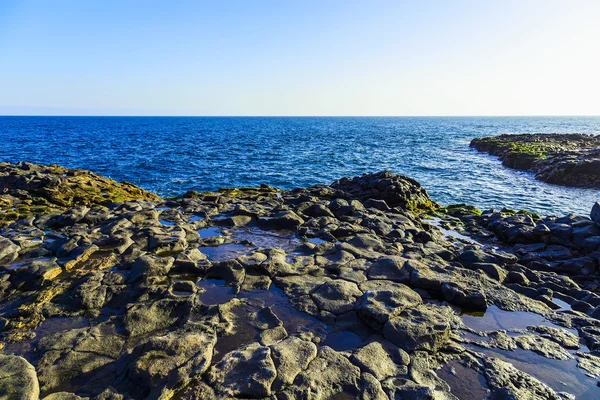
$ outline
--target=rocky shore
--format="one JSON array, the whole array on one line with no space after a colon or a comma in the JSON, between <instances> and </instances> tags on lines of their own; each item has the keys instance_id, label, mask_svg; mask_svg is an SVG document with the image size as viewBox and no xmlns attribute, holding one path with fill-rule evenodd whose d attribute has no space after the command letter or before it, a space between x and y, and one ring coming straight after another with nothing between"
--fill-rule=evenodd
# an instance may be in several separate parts
<instances>
[{"instance_id":1,"label":"rocky shore","mask_svg":"<svg viewBox=\"0 0 600 400\"><path fill-rule=\"evenodd\" d=\"M0 244L0 397L14 399L351 399L590 399L600 398L600 277L600 204L595 205L590 216L541 217L525 212L480 210L464 205L441 207L413 179L385 172L342 179L331 184L285 191L270 187L227 189L214 193L189 192L177 198L161 199L130 184L121 184L85 171L25 164L0 164L1 213Z\"/></svg>"},{"instance_id":2,"label":"rocky shore","mask_svg":"<svg viewBox=\"0 0 600 400\"><path fill-rule=\"evenodd\" d=\"M473 139L470 145L479 151L498 156L505 166L516 169L534 172L536 179L550 183L568 186L591 187L600 187L600 136L580 134L534 134L506 135Z\"/></svg>"}]
</instances>

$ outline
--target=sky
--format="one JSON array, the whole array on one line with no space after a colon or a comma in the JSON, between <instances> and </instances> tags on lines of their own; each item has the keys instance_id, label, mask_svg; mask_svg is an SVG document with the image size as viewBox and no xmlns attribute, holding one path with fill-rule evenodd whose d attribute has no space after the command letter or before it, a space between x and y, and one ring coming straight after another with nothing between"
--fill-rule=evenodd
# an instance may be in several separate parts
<instances>
[{"instance_id":1,"label":"sky","mask_svg":"<svg viewBox=\"0 0 600 400\"><path fill-rule=\"evenodd\" d=\"M160 1L0 0L0 115L271 115L410 116L447 115L600 115L600 0L426 0L422 1L286 0Z\"/></svg>"}]
</instances>

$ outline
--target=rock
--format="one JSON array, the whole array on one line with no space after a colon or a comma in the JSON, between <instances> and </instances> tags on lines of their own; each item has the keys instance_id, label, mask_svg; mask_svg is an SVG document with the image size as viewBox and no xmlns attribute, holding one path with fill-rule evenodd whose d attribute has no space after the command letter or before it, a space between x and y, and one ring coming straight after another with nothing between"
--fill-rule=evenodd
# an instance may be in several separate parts
<instances>
[{"instance_id":1,"label":"rock","mask_svg":"<svg viewBox=\"0 0 600 400\"><path fill-rule=\"evenodd\" d=\"M425 384L421 384L409 379L395 377L397 378L389 378L382 382L382 386L389 399L400 399L423 400L429 400L446 399L448 396L440 396L438 397L433 388Z\"/></svg>"},{"instance_id":2,"label":"rock","mask_svg":"<svg viewBox=\"0 0 600 400\"><path fill-rule=\"evenodd\" d=\"M16 259L21 248L17 245L8 239L4 237L0 236L0 265L12 262Z\"/></svg>"},{"instance_id":3,"label":"rock","mask_svg":"<svg viewBox=\"0 0 600 400\"><path fill-rule=\"evenodd\" d=\"M534 235L540 237L547 236L551 234L552 232L550 228L546 225L542 223L539 223L534 227L533 232Z\"/></svg>"},{"instance_id":4,"label":"rock","mask_svg":"<svg viewBox=\"0 0 600 400\"><path fill-rule=\"evenodd\" d=\"M504 265L503 259L497 255L485 252L480 250L475 250L474 249L465 251L459 255L458 260L460 263L468 267L474 264L488 263L495 264Z\"/></svg>"},{"instance_id":5,"label":"rock","mask_svg":"<svg viewBox=\"0 0 600 400\"><path fill-rule=\"evenodd\" d=\"M40 392L37 375L33 366L26 360L19 356L2 354L0 357L0 396L4 399L38 400Z\"/></svg>"},{"instance_id":6,"label":"rock","mask_svg":"<svg viewBox=\"0 0 600 400\"><path fill-rule=\"evenodd\" d=\"M124 318L124 325L128 334L132 336L137 336L174 326L186 320L191 310L191 304L188 300L180 299L162 299L151 303L145 304L136 304L128 310Z\"/></svg>"},{"instance_id":7,"label":"rock","mask_svg":"<svg viewBox=\"0 0 600 400\"><path fill-rule=\"evenodd\" d=\"M90 208L83 206L79 207L76 207L69 210L60 215L57 220L57 224L64 226L68 226L73 225L78 222L84 219L86 215L90 210Z\"/></svg>"},{"instance_id":8,"label":"rock","mask_svg":"<svg viewBox=\"0 0 600 400\"><path fill-rule=\"evenodd\" d=\"M506 270L495 264L489 263L475 263L471 264L469 268L475 270L480 270L484 272L488 276L493 279L502 283L506 278L508 274Z\"/></svg>"},{"instance_id":9,"label":"rock","mask_svg":"<svg viewBox=\"0 0 600 400\"><path fill-rule=\"evenodd\" d=\"M317 349L316 345L310 342L304 341L296 337L289 337L289 338L271 346L271 354L277 373L277 377L273 384L273 389L278 390L287 385L291 385L299 373L307 368L310 363L317 357Z\"/></svg>"},{"instance_id":10,"label":"rock","mask_svg":"<svg viewBox=\"0 0 600 400\"><path fill-rule=\"evenodd\" d=\"M510 135L505 134L497 136L473 139L470 145L480 151L499 156L505 166L521 170L529 170L535 172L536 179L550 183L572 186L588 186L597 187L600 183L600 142L599 136L580 134L532 134Z\"/></svg>"},{"instance_id":11,"label":"rock","mask_svg":"<svg viewBox=\"0 0 600 400\"><path fill-rule=\"evenodd\" d=\"M590 215L590 218L595 222L598 224L600 224L600 202L596 202L592 208Z\"/></svg>"},{"instance_id":12,"label":"rock","mask_svg":"<svg viewBox=\"0 0 600 400\"><path fill-rule=\"evenodd\" d=\"M334 214L325 206L321 204L312 204L307 208L302 211L303 214L310 217L334 217Z\"/></svg>"},{"instance_id":13,"label":"rock","mask_svg":"<svg viewBox=\"0 0 600 400\"><path fill-rule=\"evenodd\" d=\"M380 342L372 342L361 348L351 357L351 361L360 368L363 372L367 372L373 375L377 380L381 381L388 377L392 376L403 375L407 373L406 365L402 364L407 358L409 361L408 355L398 348L394 360ZM399 352L405 353L401 356ZM396 347L390 344L392 347Z\"/></svg>"},{"instance_id":14,"label":"rock","mask_svg":"<svg viewBox=\"0 0 600 400\"><path fill-rule=\"evenodd\" d=\"M445 345L449 338L450 332L450 322L445 315L441 313L438 310L422 305L415 308L405 310L396 317L389 320L385 325L383 329L383 335L388 340L409 353L416 350L426 350L432 352L436 352Z\"/></svg>"},{"instance_id":15,"label":"rock","mask_svg":"<svg viewBox=\"0 0 600 400\"><path fill-rule=\"evenodd\" d=\"M0 190L4 196L10 196L11 202L0 202L0 209L5 210L0 215L0 224L6 224L14 220L65 211L75 206L86 207L109 204L118 201L130 201L136 199L157 200L158 196L145 191L132 184L125 182L120 183L84 170L68 169L54 165L47 166L28 163L13 164L9 163L0 163ZM11 209L18 209L18 212Z\"/></svg>"},{"instance_id":16,"label":"rock","mask_svg":"<svg viewBox=\"0 0 600 400\"><path fill-rule=\"evenodd\" d=\"M283 229L292 230L296 230L305 221L294 212L289 210L287 211L283 211L271 217L260 217L258 221L259 225L265 228Z\"/></svg>"},{"instance_id":17,"label":"rock","mask_svg":"<svg viewBox=\"0 0 600 400\"><path fill-rule=\"evenodd\" d=\"M519 399L542 399L561 400L560 396L550 388L533 377L518 370L512 365L498 359L484 357L485 368L483 372L488 385L492 391L494 398Z\"/></svg>"},{"instance_id":18,"label":"rock","mask_svg":"<svg viewBox=\"0 0 600 400\"><path fill-rule=\"evenodd\" d=\"M467 309L480 310L485 310L487 307L487 302L485 294L480 288L472 287L467 287L454 282L446 282L442 284L441 289L444 299L453 304L455 304Z\"/></svg>"},{"instance_id":19,"label":"rock","mask_svg":"<svg viewBox=\"0 0 600 400\"><path fill-rule=\"evenodd\" d=\"M319 348L318 356L309 364L307 369L299 374L296 378L292 387L287 388L284 392L288 394L288 398L319 399L325 400L337 395L345 394L351 396L358 396L359 392L358 386L360 382L360 369L352 364L348 359L326 346Z\"/></svg>"},{"instance_id":20,"label":"rock","mask_svg":"<svg viewBox=\"0 0 600 400\"><path fill-rule=\"evenodd\" d=\"M207 380L215 390L222 395L226 396L252 398L263 398L271 395L271 386L277 377L277 373L275 365L271 357L271 349L268 347L264 347L254 343L224 355L223 359L211 367L207 374Z\"/></svg>"},{"instance_id":21,"label":"rock","mask_svg":"<svg viewBox=\"0 0 600 400\"><path fill-rule=\"evenodd\" d=\"M408 283L410 280L410 273L405 267L406 259L398 256L387 256L379 259L368 269L368 279L383 279L403 283Z\"/></svg>"},{"instance_id":22,"label":"rock","mask_svg":"<svg viewBox=\"0 0 600 400\"><path fill-rule=\"evenodd\" d=\"M187 241L183 235L179 234L154 234L149 238L148 245L148 250L153 252L160 256L170 255L180 253L185 250L188 246Z\"/></svg>"},{"instance_id":23,"label":"rock","mask_svg":"<svg viewBox=\"0 0 600 400\"><path fill-rule=\"evenodd\" d=\"M196 376L202 375L210 366L214 347L216 343L216 336L201 332L189 332L179 333L171 332L163 336L155 336L137 345L126 358L128 383L130 388L129 392L136 397L148 399L160 399L172 397L176 389L182 388Z\"/></svg>"},{"instance_id":24,"label":"rock","mask_svg":"<svg viewBox=\"0 0 600 400\"><path fill-rule=\"evenodd\" d=\"M569 349L579 349L579 337L568 331L564 329L551 327L549 326L539 325L541 326L530 326L526 328L529 330L535 332L541 335L545 338L558 343L562 347Z\"/></svg>"},{"instance_id":25,"label":"rock","mask_svg":"<svg viewBox=\"0 0 600 400\"><path fill-rule=\"evenodd\" d=\"M425 189L420 186L418 182L410 178L400 175L396 175L388 171L383 171L378 173L365 175L358 177L341 179L333 183L330 187L348 193L348 197L362 201L367 199L382 200L386 202L390 207L394 207L398 206L410 210L423 210L434 209L438 207L429 197Z\"/></svg>"},{"instance_id":26,"label":"rock","mask_svg":"<svg viewBox=\"0 0 600 400\"><path fill-rule=\"evenodd\" d=\"M381 330L384 324L390 319L398 315L407 308L413 308L422 303L421 296L407 286L400 284L390 284L379 289L367 290L357 303L356 309L359 316L368 324L376 330Z\"/></svg>"},{"instance_id":27,"label":"rock","mask_svg":"<svg viewBox=\"0 0 600 400\"><path fill-rule=\"evenodd\" d=\"M89 398L87 397L81 397L73 393L65 392L56 392L44 397L43 400L89 400Z\"/></svg>"},{"instance_id":28,"label":"rock","mask_svg":"<svg viewBox=\"0 0 600 400\"><path fill-rule=\"evenodd\" d=\"M515 338L515 342L523 349L533 351L547 358L562 360L567 360L573 358L568 351L558 344L543 337L534 335L522 335Z\"/></svg>"},{"instance_id":29,"label":"rock","mask_svg":"<svg viewBox=\"0 0 600 400\"><path fill-rule=\"evenodd\" d=\"M154 276L166 276L172 268L174 261L174 257L158 257L150 255L145 255L137 258L131 269L129 274L128 283L133 283L143 278Z\"/></svg>"},{"instance_id":30,"label":"rock","mask_svg":"<svg viewBox=\"0 0 600 400\"><path fill-rule=\"evenodd\" d=\"M325 283L310 295L320 309L331 312L337 315L353 310L356 298L362 295L362 293L356 284L351 282L340 280L336 280Z\"/></svg>"},{"instance_id":31,"label":"rock","mask_svg":"<svg viewBox=\"0 0 600 400\"><path fill-rule=\"evenodd\" d=\"M368 373L363 373L361 376L362 385L361 399L366 400L389 400L388 396L385 393L380 382L372 375Z\"/></svg>"},{"instance_id":32,"label":"rock","mask_svg":"<svg viewBox=\"0 0 600 400\"><path fill-rule=\"evenodd\" d=\"M209 268L205 277L207 279L215 279L222 280L233 286L239 286L243 282L245 275L245 269L238 261L234 260L230 260L219 262L214 264Z\"/></svg>"},{"instance_id":33,"label":"rock","mask_svg":"<svg viewBox=\"0 0 600 400\"><path fill-rule=\"evenodd\" d=\"M552 398L552 393L523 373L488 362L467 343L490 349L533 352L563 361L577 354L577 363L591 373L599 370L600 326L594 318L600 315L597 275L600 252L593 250L600 226L586 216L540 217L520 211L443 211L448 228L463 222L461 230L474 235L481 245L450 241L414 212L437 207L417 184L386 172L341 181L331 187L321 185L287 191L265 187L222 190L214 194L191 193L158 203L150 199L103 205L68 200L63 206L51 206L55 214L23 219L3 228L3 222L16 217L9 208L47 207L42 197L29 194L29 188L61 187L65 178L24 164L15 181L2 175L4 163L0 163L0 184L4 178L23 188L0 191L0 224L0 290L0 332L8 353L22 354L35 365L41 393L52 399L123 400L127 398L215 398L324 399L451 398L450 387L434 372L450 359L492 380L490 398ZM502 309L509 320L511 311L535 312L560 325L577 330L581 337L553 326L523 326L513 335L501 330L488 331L486 341L463 334L470 317L458 317L460 309L485 309L488 302ZM245 245L244 254L232 252L229 261L208 260L198 249L225 244ZM238 229L216 228L218 236L202 239L197 230L216 225L239 226L255 222L259 227ZM570 303L572 310L550 311L559 309L556 298ZM484 250L491 244L499 246L506 252ZM211 278L225 281L225 285L204 283Z\"/></svg>"},{"instance_id":34,"label":"rock","mask_svg":"<svg viewBox=\"0 0 600 400\"><path fill-rule=\"evenodd\" d=\"M16 268L11 271L10 278L11 283L15 288L19 288L23 290L35 290L49 284L49 282L59 276L63 269L56 263L56 258L49 258L47 259L36 259L25 261Z\"/></svg>"},{"instance_id":35,"label":"rock","mask_svg":"<svg viewBox=\"0 0 600 400\"><path fill-rule=\"evenodd\" d=\"M598 250L600 250L600 235L598 236L592 236L587 238L582 242L581 247L589 251Z\"/></svg>"},{"instance_id":36,"label":"rock","mask_svg":"<svg viewBox=\"0 0 600 400\"><path fill-rule=\"evenodd\" d=\"M389 205L384 201L386 200L374 199L368 199L363 203L365 207L370 208L374 208L382 211L386 211L390 209Z\"/></svg>"},{"instance_id":37,"label":"rock","mask_svg":"<svg viewBox=\"0 0 600 400\"><path fill-rule=\"evenodd\" d=\"M113 363L120 355L124 346L124 338L117 333L115 326L109 323L104 323L91 328L73 329L68 331L47 336L39 340L38 351L42 356L37 366L38 375L42 393L56 389L71 379L76 378L83 382L90 388L90 380L99 380L101 386L107 384L106 380L112 381L115 371Z\"/></svg>"},{"instance_id":38,"label":"rock","mask_svg":"<svg viewBox=\"0 0 600 400\"><path fill-rule=\"evenodd\" d=\"M114 272L104 273L100 272L91 274L75 289L75 299L79 301L82 308L89 310L99 310L105 306L114 296L118 295L126 288L124 272Z\"/></svg>"}]
</instances>

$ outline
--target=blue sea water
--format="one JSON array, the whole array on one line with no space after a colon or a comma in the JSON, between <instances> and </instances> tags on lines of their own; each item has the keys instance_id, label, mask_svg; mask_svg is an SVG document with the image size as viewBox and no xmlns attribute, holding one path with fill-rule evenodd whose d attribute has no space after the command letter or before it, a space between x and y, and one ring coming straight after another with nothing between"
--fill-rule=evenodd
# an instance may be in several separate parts
<instances>
[{"instance_id":1,"label":"blue sea water","mask_svg":"<svg viewBox=\"0 0 600 400\"><path fill-rule=\"evenodd\" d=\"M507 169L495 158L468 148L471 138L506 133L585 133L600 134L600 117L221 117L7 117L0 117L0 160L15 162L24 160L39 163L54 163L70 167L85 168L120 181L125 180L164 196L181 194L188 190L212 190L223 187L254 186L263 183L287 189L316 184L328 184L341 177L388 169L417 179L429 192L433 199L443 204L464 202L483 208L529 209L543 214L588 213L593 203L600 200L600 190L560 187L536 181L531 174Z\"/></svg>"}]
</instances>

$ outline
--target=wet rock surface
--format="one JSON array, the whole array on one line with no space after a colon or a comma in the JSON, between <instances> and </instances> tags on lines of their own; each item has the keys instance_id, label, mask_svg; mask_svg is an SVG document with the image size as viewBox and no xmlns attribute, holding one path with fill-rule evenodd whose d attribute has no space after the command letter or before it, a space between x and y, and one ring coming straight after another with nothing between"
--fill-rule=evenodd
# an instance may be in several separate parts
<instances>
[{"instance_id":1,"label":"wet rock surface","mask_svg":"<svg viewBox=\"0 0 600 400\"><path fill-rule=\"evenodd\" d=\"M474 214L439 208L417 183L407 178L383 172L339 181L331 185L282 191L269 187L229 189L213 193L189 193L173 199L146 198L100 205L83 202L44 216L20 219L0 229L0 393L8 398L89 399L203 399L226 398L288 399L503 398L599 398L597 381L600 370L600 306L597 283L598 249L592 245L599 227L594 219L574 216L540 220L527 215L487 212ZM423 213L439 210L436 223Z\"/></svg>"},{"instance_id":2,"label":"wet rock surface","mask_svg":"<svg viewBox=\"0 0 600 400\"><path fill-rule=\"evenodd\" d=\"M531 134L513 135L506 134L499 136L473 139L470 145L479 151L498 156L505 166L516 169L534 172L536 179L550 183L568 186L600 187L600 136L577 134Z\"/></svg>"}]
</instances>

